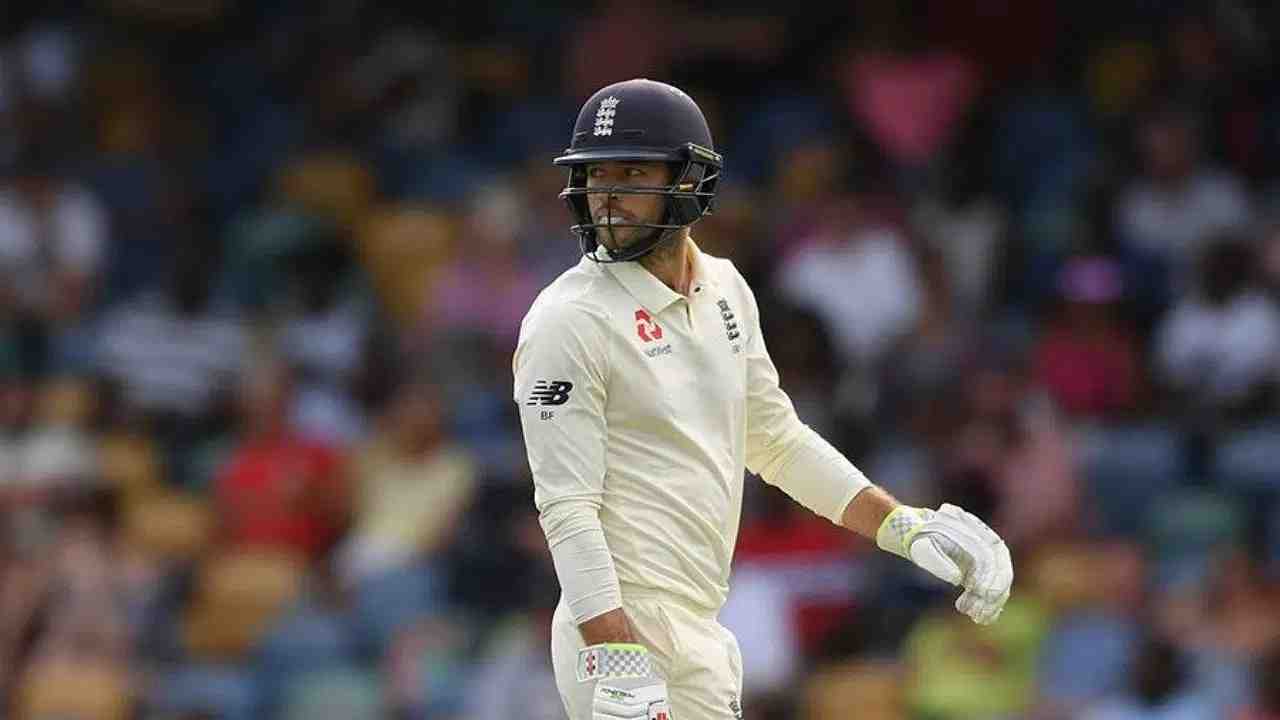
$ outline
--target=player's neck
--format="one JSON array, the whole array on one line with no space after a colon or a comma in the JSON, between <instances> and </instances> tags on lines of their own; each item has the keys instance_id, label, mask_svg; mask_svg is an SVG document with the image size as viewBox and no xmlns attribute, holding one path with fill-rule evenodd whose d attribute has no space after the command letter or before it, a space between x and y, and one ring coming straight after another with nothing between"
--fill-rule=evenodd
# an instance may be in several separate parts
<instances>
[{"instance_id":1,"label":"player's neck","mask_svg":"<svg viewBox=\"0 0 1280 720\"><path fill-rule=\"evenodd\" d=\"M688 229L684 228L672 241L663 243L657 248L639 260L640 264L660 281L679 294L687 296L692 280L692 252L690 247Z\"/></svg>"}]
</instances>

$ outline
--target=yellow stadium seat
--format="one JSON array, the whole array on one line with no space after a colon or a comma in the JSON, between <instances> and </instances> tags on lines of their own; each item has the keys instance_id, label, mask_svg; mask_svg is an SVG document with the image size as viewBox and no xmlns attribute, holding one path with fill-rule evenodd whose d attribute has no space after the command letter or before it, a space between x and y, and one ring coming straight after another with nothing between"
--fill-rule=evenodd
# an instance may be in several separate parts
<instances>
[{"instance_id":1,"label":"yellow stadium seat","mask_svg":"<svg viewBox=\"0 0 1280 720\"><path fill-rule=\"evenodd\" d=\"M99 441L99 455L100 469L107 486L118 490L126 504L153 493L163 486L162 465L159 452L154 442L143 434L121 432L108 434Z\"/></svg>"},{"instance_id":2,"label":"yellow stadium seat","mask_svg":"<svg viewBox=\"0 0 1280 720\"><path fill-rule=\"evenodd\" d=\"M374 203L377 195L376 177L367 163L355 156L343 153L319 153L300 157L288 163L275 176L275 189L279 198L321 215L349 230L358 226Z\"/></svg>"},{"instance_id":3,"label":"yellow stadium seat","mask_svg":"<svg viewBox=\"0 0 1280 720\"><path fill-rule=\"evenodd\" d=\"M1133 111L1144 98L1157 77L1159 65L1156 49L1144 42L1124 42L1103 47L1087 61L1085 84L1095 109L1102 115L1120 115Z\"/></svg>"},{"instance_id":4,"label":"yellow stadium seat","mask_svg":"<svg viewBox=\"0 0 1280 720\"><path fill-rule=\"evenodd\" d=\"M211 661L232 661L243 659L268 629L277 616L297 599L302 591L306 568L304 559L297 555L268 550L243 550L223 554L207 560L199 572L195 596L184 618L184 637L187 648L194 656Z\"/></svg>"},{"instance_id":5,"label":"yellow stadium seat","mask_svg":"<svg viewBox=\"0 0 1280 720\"><path fill-rule=\"evenodd\" d=\"M214 514L208 504L196 497L166 492L142 498L129 504L125 509L124 534L128 544L153 558L168 561L185 561L197 559L208 546L214 527Z\"/></svg>"},{"instance_id":6,"label":"yellow stadium seat","mask_svg":"<svg viewBox=\"0 0 1280 720\"><path fill-rule=\"evenodd\" d=\"M1026 573L1029 589L1056 611L1062 611L1088 604L1095 592L1094 586L1097 582L1093 560L1084 546L1064 545L1047 546L1032 559Z\"/></svg>"},{"instance_id":7,"label":"yellow stadium seat","mask_svg":"<svg viewBox=\"0 0 1280 720\"><path fill-rule=\"evenodd\" d=\"M361 262L371 277L381 300L398 323L408 324L414 322L419 316L436 270L452 256L459 221L454 216L431 207L415 205L389 205L375 209L362 226L357 237Z\"/></svg>"},{"instance_id":8,"label":"yellow stadium seat","mask_svg":"<svg viewBox=\"0 0 1280 720\"><path fill-rule=\"evenodd\" d=\"M765 204L749 193L741 191L728 191L719 197L715 213L698 224L692 233L700 249L715 255L726 257L745 264L752 249L743 244L751 238L753 229L761 222L759 208Z\"/></svg>"},{"instance_id":9,"label":"yellow stadium seat","mask_svg":"<svg viewBox=\"0 0 1280 720\"><path fill-rule=\"evenodd\" d=\"M863 720L902 720L906 718L903 670L897 663L878 660L853 660L819 669L811 676L804 689L802 719L807 720L843 720L853 717Z\"/></svg>"},{"instance_id":10,"label":"yellow stadium seat","mask_svg":"<svg viewBox=\"0 0 1280 720\"><path fill-rule=\"evenodd\" d=\"M37 403L37 414L39 421L45 423L70 425L80 427L89 421L95 409L95 398L90 383L86 380L73 377L66 377L49 380L41 389Z\"/></svg>"},{"instance_id":11,"label":"yellow stadium seat","mask_svg":"<svg viewBox=\"0 0 1280 720\"><path fill-rule=\"evenodd\" d=\"M519 47L501 44L473 45L463 49L460 54L461 74L472 84L485 87L491 90L506 90L514 92L528 84L531 70L529 58Z\"/></svg>"},{"instance_id":12,"label":"yellow stadium seat","mask_svg":"<svg viewBox=\"0 0 1280 720\"><path fill-rule=\"evenodd\" d=\"M1027 560L1023 577L1026 592L1043 602L1051 612L1058 613L1082 607L1123 604L1138 594L1145 574L1141 552L1134 545L1127 543L1097 544L1064 542L1046 545L1038 550Z\"/></svg>"},{"instance_id":13,"label":"yellow stadium seat","mask_svg":"<svg viewBox=\"0 0 1280 720\"><path fill-rule=\"evenodd\" d=\"M129 154L143 151L156 140L158 117L156 98L152 89L158 85L156 73L143 54L135 50L117 49L86 65L84 82L87 107L96 109L93 119L98 150L108 154Z\"/></svg>"},{"instance_id":14,"label":"yellow stadium seat","mask_svg":"<svg viewBox=\"0 0 1280 720\"><path fill-rule=\"evenodd\" d=\"M774 179L775 190L785 202L794 203L811 202L820 198L839 185L838 179L840 170L848 161L847 152L843 147L816 143L797 145L788 150L778 163L778 171Z\"/></svg>"},{"instance_id":15,"label":"yellow stadium seat","mask_svg":"<svg viewBox=\"0 0 1280 720\"><path fill-rule=\"evenodd\" d=\"M78 720L124 720L131 715L133 699L127 669L100 662L60 659L37 663L25 673L17 689L17 717L21 720L44 720L50 718L74 718Z\"/></svg>"}]
</instances>

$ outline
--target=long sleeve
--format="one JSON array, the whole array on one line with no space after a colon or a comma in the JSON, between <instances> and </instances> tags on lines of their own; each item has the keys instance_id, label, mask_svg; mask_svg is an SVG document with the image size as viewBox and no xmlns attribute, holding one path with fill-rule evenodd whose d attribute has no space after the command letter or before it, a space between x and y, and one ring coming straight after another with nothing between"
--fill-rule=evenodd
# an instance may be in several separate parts
<instances>
[{"instance_id":1,"label":"long sleeve","mask_svg":"<svg viewBox=\"0 0 1280 720\"><path fill-rule=\"evenodd\" d=\"M609 351L595 316L588 310L569 304L537 304L524 321L513 361L514 399L518 405L530 468L535 486L535 502L567 604L576 621L582 622L622 605L616 572L599 518L605 471L606 431L605 409Z\"/></svg>"},{"instance_id":2,"label":"long sleeve","mask_svg":"<svg viewBox=\"0 0 1280 720\"><path fill-rule=\"evenodd\" d=\"M817 514L839 525L845 507L856 495L871 484L863 474L833 446L800 420L790 399L780 387L778 373L769 355L761 332L758 309L753 295L749 295L751 334L747 344L747 433L746 466L767 482L780 488L795 500Z\"/></svg>"}]
</instances>

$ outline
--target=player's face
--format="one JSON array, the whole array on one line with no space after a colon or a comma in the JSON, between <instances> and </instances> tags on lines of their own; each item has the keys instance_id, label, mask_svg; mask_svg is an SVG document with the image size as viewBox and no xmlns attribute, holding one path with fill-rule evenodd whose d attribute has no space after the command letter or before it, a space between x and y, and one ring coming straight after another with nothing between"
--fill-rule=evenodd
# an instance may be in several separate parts
<instances>
[{"instance_id":1,"label":"player's face","mask_svg":"<svg viewBox=\"0 0 1280 720\"><path fill-rule=\"evenodd\" d=\"M587 196L593 222L599 223L662 223L666 198L657 194L620 194L594 193ZM610 187L666 187L671 181L671 170L667 164L659 162L630 162L609 161L587 166L587 188ZM608 249L615 250L625 247L651 232L649 228L623 227L600 231L597 236Z\"/></svg>"}]
</instances>

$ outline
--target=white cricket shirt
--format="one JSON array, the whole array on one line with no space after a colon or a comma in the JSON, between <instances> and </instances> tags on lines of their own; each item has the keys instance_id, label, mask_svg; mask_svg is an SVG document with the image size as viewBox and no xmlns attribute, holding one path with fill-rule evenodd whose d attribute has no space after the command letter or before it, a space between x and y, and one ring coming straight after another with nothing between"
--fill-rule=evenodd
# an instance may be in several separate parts
<instances>
[{"instance_id":1,"label":"white cricket shirt","mask_svg":"<svg viewBox=\"0 0 1280 720\"><path fill-rule=\"evenodd\" d=\"M739 524L745 468L751 469L810 509L837 524L846 505L869 481L846 459L799 420L779 381L761 334L755 296L731 261L703 254L690 242L694 257L694 275L688 298L674 292L636 262L600 264L585 257L541 292L523 321L513 363L515 401L519 407L538 508L552 551L575 534L601 527L623 597L631 587L671 593L706 609L717 610L724 604ZM576 565L557 556L557 569L565 592L575 583L563 575ZM618 606L616 599L589 612L574 611L579 622ZM611 574L596 564L592 581Z\"/></svg>"}]
</instances>

